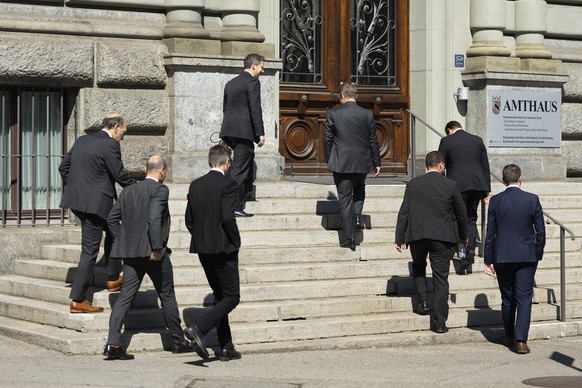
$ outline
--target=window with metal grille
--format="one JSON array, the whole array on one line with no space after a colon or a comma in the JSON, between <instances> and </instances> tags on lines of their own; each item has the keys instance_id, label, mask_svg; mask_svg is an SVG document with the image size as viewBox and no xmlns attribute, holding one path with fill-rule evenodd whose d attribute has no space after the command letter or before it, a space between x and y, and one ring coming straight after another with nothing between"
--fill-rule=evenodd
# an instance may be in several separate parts
<instances>
[{"instance_id":1,"label":"window with metal grille","mask_svg":"<svg viewBox=\"0 0 582 388\"><path fill-rule=\"evenodd\" d=\"M66 109L66 89L59 88L17 87L0 87L0 194L2 226L13 225L21 226L23 220L30 220L30 224L34 225L42 219L48 225L51 218L64 218L64 214L59 207L63 184L57 169L61 161L65 144L66 123L70 114Z\"/></svg>"}]
</instances>

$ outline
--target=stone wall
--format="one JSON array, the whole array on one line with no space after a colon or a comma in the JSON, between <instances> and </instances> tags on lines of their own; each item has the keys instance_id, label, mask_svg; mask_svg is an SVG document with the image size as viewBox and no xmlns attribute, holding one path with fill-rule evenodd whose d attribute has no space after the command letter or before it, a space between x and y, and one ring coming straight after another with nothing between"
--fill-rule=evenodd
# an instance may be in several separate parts
<instances>
[{"instance_id":1,"label":"stone wall","mask_svg":"<svg viewBox=\"0 0 582 388\"><path fill-rule=\"evenodd\" d=\"M580 157L582 149L582 42L578 41L556 40L547 40L546 44L552 51L554 58L562 59L564 72L569 75L569 80L564 86L562 112L562 152L567 161L567 177L582 177L582 158Z\"/></svg>"},{"instance_id":2,"label":"stone wall","mask_svg":"<svg viewBox=\"0 0 582 388\"><path fill-rule=\"evenodd\" d=\"M97 129L104 116L112 112L119 112L128 119L128 133L122 144L122 153L125 164L132 174L138 176L142 174L144 163L148 155L155 152L165 154L169 149L167 137L169 112L168 97L165 88L168 79L163 61L167 48L162 42L165 18L163 14L63 8L7 4L0 4L0 83L7 85L32 86L57 86L76 91L75 108L76 118L69 123L67 143L70 148L76 137Z\"/></svg>"}]
</instances>

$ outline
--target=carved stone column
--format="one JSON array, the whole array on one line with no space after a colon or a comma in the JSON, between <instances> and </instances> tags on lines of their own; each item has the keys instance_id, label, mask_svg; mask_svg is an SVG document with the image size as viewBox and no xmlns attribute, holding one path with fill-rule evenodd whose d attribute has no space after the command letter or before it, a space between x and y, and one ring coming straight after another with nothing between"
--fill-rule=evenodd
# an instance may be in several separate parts
<instances>
[{"instance_id":1,"label":"carved stone column","mask_svg":"<svg viewBox=\"0 0 582 388\"><path fill-rule=\"evenodd\" d=\"M470 25L473 35L473 43L467 51L467 57L486 56L510 56L511 52L503 43L503 33L506 27L506 7L505 0L471 0L470 5Z\"/></svg>"},{"instance_id":2,"label":"carved stone column","mask_svg":"<svg viewBox=\"0 0 582 388\"><path fill-rule=\"evenodd\" d=\"M515 3L515 18L516 56L523 58L539 58L548 59L552 57L551 52L544 46L544 34L547 28L547 3L543 0L517 0Z\"/></svg>"},{"instance_id":3,"label":"carved stone column","mask_svg":"<svg viewBox=\"0 0 582 388\"><path fill-rule=\"evenodd\" d=\"M166 26L164 32L164 38L206 38L210 37L210 33L203 28L202 21L202 14L205 4L205 0L165 0L166 12Z\"/></svg>"},{"instance_id":4,"label":"carved stone column","mask_svg":"<svg viewBox=\"0 0 582 388\"><path fill-rule=\"evenodd\" d=\"M260 0L222 0L220 3L220 10L222 14L222 20L221 41L263 42L266 38L257 28L257 19L260 8Z\"/></svg>"}]
</instances>

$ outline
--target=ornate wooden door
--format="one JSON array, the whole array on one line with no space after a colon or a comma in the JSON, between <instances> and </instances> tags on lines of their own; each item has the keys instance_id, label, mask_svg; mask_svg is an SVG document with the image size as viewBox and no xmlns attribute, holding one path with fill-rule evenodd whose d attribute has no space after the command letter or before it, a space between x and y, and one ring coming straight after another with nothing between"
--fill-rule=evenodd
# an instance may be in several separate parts
<instances>
[{"instance_id":1,"label":"ornate wooden door","mask_svg":"<svg viewBox=\"0 0 582 388\"><path fill-rule=\"evenodd\" d=\"M280 82L280 136L279 151L286 159L286 174L307 175L322 175L329 174L324 157L324 124L328 110L338 104L340 83L350 81L358 85L358 104L373 111L376 119L383 175L407 174L406 166L409 152L408 127L404 110L409 108L408 55L409 51L408 0L280 0L280 47L283 66Z\"/></svg>"}]
</instances>

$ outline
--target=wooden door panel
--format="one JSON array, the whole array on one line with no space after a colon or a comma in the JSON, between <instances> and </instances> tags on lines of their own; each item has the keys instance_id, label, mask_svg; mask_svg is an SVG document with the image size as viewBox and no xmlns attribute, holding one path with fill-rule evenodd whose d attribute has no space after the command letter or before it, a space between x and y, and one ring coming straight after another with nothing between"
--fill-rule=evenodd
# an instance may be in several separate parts
<instances>
[{"instance_id":1,"label":"wooden door panel","mask_svg":"<svg viewBox=\"0 0 582 388\"><path fill-rule=\"evenodd\" d=\"M382 166L381 173L386 175L406 174L409 149L408 126L403 111L409 107L408 65L408 0L370 0L365 2L325 0L306 2L299 0L283 0L281 4L281 55L283 62L280 89L280 139L279 152L285 157L286 173L313 175L329 175L324 156L324 124L328 110L338 105L340 82L358 82L358 104L372 111L375 115ZM370 61L365 63L370 50L376 50L375 61L385 55L389 70L376 74L367 74L373 67Z\"/></svg>"}]
</instances>

